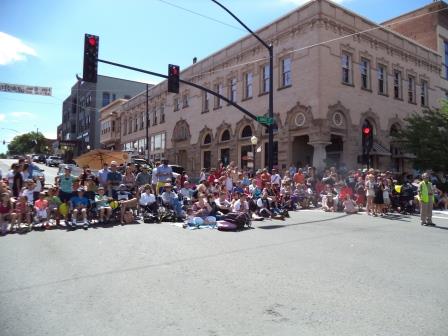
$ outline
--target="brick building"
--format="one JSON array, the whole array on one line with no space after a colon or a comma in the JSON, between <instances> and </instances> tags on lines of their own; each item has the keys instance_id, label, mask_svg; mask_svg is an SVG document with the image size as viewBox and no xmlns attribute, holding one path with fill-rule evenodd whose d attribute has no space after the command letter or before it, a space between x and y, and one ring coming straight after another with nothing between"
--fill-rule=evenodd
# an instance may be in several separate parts
<instances>
[{"instance_id":1,"label":"brick building","mask_svg":"<svg viewBox=\"0 0 448 336\"><path fill-rule=\"evenodd\" d=\"M375 139L371 159L375 167L400 171L409 169L411 157L402 151L390 136L403 126L404 118L427 107L437 108L443 95L441 72L443 59L436 50L392 30L384 28L334 3L324 0L314 0L256 31L260 37L274 45L274 110L276 123L274 164L283 169L293 163L302 166L309 163L321 169L328 165L338 165L353 168L359 167L357 159L361 152L361 127L366 120L373 125ZM248 166L252 149L250 138L257 135L261 151L256 153L256 168L267 166L267 134L264 128L222 101L199 90L182 84L178 95L167 93L167 85L165 81L149 89L151 152L154 158L163 157L183 166L192 174L197 174L202 167L214 167L220 159L225 163L233 161L243 168ZM267 51L256 39L249 35L181 71L181 78L206 86L236 102L257 115L266 115L268 107L269 73ZM143 93L122 104L120 114L122 148L145 148L145 123L146 99Z\"/></svg>"}]
</instances>

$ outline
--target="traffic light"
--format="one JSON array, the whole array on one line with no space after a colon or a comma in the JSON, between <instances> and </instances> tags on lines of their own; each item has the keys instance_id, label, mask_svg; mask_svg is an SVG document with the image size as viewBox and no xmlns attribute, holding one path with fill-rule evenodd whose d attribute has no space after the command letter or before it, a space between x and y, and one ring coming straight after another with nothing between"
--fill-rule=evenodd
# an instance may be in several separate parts
<instances>
[{"instance_id":1,"label":"traffic light","mask_svg":"<svg viewBox=\"0 0 448 336\"><path fill-rule=\"evenodd\" d=\"M95 83L97 82L97 73L98 57L99 37L94 35L86 34L85 35L84 52L83 75L83 81Z\"/></svg>"},{"instance_id":2,"label":"traffic light","mask_svg":"<svg viewBox=\"0 0 448 336\"><path fill-rule=\"evenodd\" d=\"M179 93L179 79L180 69L178 65L174 65L170 64L168 66L168 92L175 93Z\"/></svg>"},{"instance_id":3,"label":"traffic light","mask_svg":"<svg viewBox=\"0 0 448 336\"><path fill-rule=\"evenodd\" d=\"M363 152L364 154L368 154L371 150L373 146L373 128L369 121L367 120L363 123L362 130L362 142Z\"/></svg>"}]
</instances>

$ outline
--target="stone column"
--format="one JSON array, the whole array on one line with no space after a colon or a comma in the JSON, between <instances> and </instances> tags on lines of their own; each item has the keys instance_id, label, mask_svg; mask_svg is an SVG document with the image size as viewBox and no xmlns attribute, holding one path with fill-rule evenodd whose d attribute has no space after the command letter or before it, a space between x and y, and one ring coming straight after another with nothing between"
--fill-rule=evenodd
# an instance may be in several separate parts
<instances>
[{"instance_id":1,"label":"stone column","mask_svg":"<svg viewBox=\"0 0 448 336\"><path fill-rule=\"evenodd\" d=\"M317 172L321 172L325 169L326 163L325 164L326 154L326 146L330 144L329 142L311 142L308 144L314 147L313 158L313 166L316 167Z\"/></svg>"}]
</instances>

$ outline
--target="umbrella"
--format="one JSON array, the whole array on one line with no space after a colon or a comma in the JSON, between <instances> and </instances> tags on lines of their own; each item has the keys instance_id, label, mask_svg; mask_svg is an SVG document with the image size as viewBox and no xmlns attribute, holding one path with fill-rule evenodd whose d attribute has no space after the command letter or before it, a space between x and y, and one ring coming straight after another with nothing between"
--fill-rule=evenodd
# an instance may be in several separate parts
<instances>
[{"instance_id":1,"label":"umbrella","mask_svg":"<svg viewBox=\"0 0 448 336\"><path fill-rule=\"evenodd\" d=\"M75 157L75 162L81 167L87 166L92 169L96 169L98 170L102 168L104 163L110 164L111 161L116 161L118 165L125 164L129 157L126 152L118 151L112 151L100 149L96 149L88 152L76 158Z\"/></svg>"}]
</instances>

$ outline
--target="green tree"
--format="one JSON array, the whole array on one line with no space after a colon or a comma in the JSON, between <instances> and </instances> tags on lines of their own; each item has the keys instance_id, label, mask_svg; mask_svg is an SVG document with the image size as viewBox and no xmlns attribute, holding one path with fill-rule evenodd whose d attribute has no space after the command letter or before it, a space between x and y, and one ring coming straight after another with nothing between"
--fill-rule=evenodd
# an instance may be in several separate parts
<instances>
[{"instance_id":1,"label":"green tree","mask_svg":"<svg viewBox=\"0 0 448 336\"><path fill-rule=\"evenodd\" d=\"M414 161L416 168L425 169L431 169L435 171L448 171L448 103L445 102L440 110L435 110L429 109L425 110L421 113L416 113L405 119L406 124L404 128L397 133L396 137L406 151L415 155L416 157Z\"/></svg>"},{"instance_id":2,"label":"green tree","mask_svg":"<svg viewBox=\"0 0 448 336\"><path fill-rule=\"evenodd\" d=\"M14 137L8 145L8 155L21 155L33 153L45 153L46 149L46 140L43 134L39 132L31 132L19 135Z\"/></svg>"}]
</instances>

